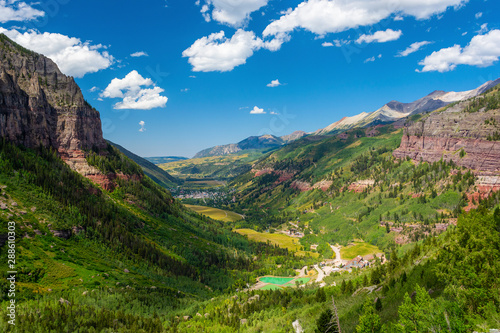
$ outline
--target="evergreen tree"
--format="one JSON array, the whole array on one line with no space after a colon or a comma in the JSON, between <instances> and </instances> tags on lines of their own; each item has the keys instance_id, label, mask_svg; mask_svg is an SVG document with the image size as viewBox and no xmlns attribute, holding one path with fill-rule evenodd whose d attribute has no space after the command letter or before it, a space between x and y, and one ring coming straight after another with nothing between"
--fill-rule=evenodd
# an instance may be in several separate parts
<instances>
[{"instance_id":1,"label":"evergreen tree","mask_svg":"<svg viewBox=\"0 0 500 333\"><path fill-rule=\"evenodd\" d=\"M317 321L317 327L315 332L318 333L333 333L338 332L338 329L336 321L334 318L333 312L331 309L327 309L323 312L322 312L318 320Z\"/></svg>"},{"instance_id":2,"label":"evergreen tree","mask_svg":"<svg viewBox=\"0 0 500 333\"><path fill-rule=\"evenodd\" d=\"M379 316L375 311L375 309L371 300L368 298L363 306L363 315L361 315L359 319L359 323L356 328L356 333L376 333L381 332L382 325L381 324L381 320Z\"/></svg>"},{"instance_id":3,"label":"evergreen tree","mask_svg":"<svg viewBox=\"0 0 500 333\"><path fill-rule=\"evenodd\" d=\"M375 309L380 312L382 309L382 303L380 297L378 297L375 304Z\"/></svg>"},{"instance_id":4,"label":"evergreen tree","mask_svg":"<svg viewBox=\"0 0 500 333\"><path fill-rule=\"evenodd\" d=\"M316 293L316 301L321 303L326 301L326 296L325 292L323 288L319 288Z\"/></svg>"},{"instance_id":5,"label":"evergreen tree","mask_svg":"<svg viewBox=\"0 0 500 333\"><path fill-rule=\"evenodd\" d=\"M368 286L368 279L366 273L363 278L363 284L364 286Z\"/></svg>"}]
</instances>

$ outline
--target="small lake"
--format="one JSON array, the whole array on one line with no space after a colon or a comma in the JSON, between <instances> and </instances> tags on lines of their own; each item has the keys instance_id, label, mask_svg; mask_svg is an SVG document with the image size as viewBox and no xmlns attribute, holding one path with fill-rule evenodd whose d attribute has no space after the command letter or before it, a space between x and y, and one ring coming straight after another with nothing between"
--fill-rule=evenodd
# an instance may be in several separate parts
<instances>
[{"instance_id":1,"label":"small lake","mask_svg":"<svg viewBox=\"0 0 500 333\"><path fill-rule=\"evenodd\" d=\"M260 281L265 283L269 283L277 285L283 285L295 279L293 278L275 277L262 277L261 279L260 277Z\"/></svg>"}]
</instances>

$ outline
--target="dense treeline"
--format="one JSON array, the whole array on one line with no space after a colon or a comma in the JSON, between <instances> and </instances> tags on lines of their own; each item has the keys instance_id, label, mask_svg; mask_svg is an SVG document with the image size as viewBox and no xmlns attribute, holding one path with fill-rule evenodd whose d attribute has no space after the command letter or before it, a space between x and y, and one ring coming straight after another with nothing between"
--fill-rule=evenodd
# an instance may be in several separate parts
<instances>
[{"instance_id":1,"label":"dense treeline","mask_svg":"<svg viewBox=\"0 0 500 333\"><path fill-rule=\"evenodd\" d=\"M14 176L20 182L21 180L39 186L55 200L59 202L62 207L57 207L53 214L63 214L70 206L78 210L68 216L77 215L76 221L85 229L88 237L99 239L106 242L118 251L132 255L137 255L167 270L175 275L182 275L194 278L198 273L194 267L164 254L157 246L144 239L137 231L141 223L139 219L133 215L126 213L123 208L106 199L100 191L91 190L94 186L72 170L61 160L57 156L55 152L41 147L38 152L22 149L2 140L0 144L0 172ZM70 228L73 221L67 218L69 224L65 227Z\"/></svg>"},{"instance_id":2,"label":"dense treeline","mask_svg":"<svg viewBox=\"0 0 500 333\"><path fill-rule=\"evenodd\" d=\"M98 169L105 174L112 173L122 173L128 175L143 175L143 172L139 165L134 162L123 154L119 152L119 150L110 144L108 142L106 150L100 151L94 150L87 152L86 159L90 166L94 166Z\"/></svg>"},{"instance_id":3,"label":"dense treeline","mask_svg":"<svg viewBox=\"0 0 500 333\"><path fill-rule=\"evenodd\" d=\"M126 179L117 179L118 187L110 196L124 201L129 200L138 208L138 214L132 214L109 198L88 181L69 169L57 156L55 152L41 148L36 152L18 147L2 142L0 149L1 155L1 173L15 178L19 186L24 183L39 186L41 191L39 195L46 196L60 204L50 207L51 214L61 217L59 221L53 228L70 230L74 226L84 227L86 237L104 242L125 256L141 258L163 269L169 274L176 276L184 276L209 283L215 288L224 289L233 283L230 275L224 272L225 268L244 272L255 268L255 264L249 254L258 251L274 252L279 251L270 246L256 247L240 236L232 233L220 223L185 211L169 194L146 177ZM141 217L141 211L145 211L155 217L153 224L145 224ZM158 244L174 250L180 257L169 256ZM114 170L127 170L118 163L118 156L113 166ZM202 239L209 240L215 244L204 243ZM226 274L224 279L219 279L220 274ZM172 228L180 231L172 234ZM234 253L234 248L242 250Z\"/></svg>"}]
</instances>

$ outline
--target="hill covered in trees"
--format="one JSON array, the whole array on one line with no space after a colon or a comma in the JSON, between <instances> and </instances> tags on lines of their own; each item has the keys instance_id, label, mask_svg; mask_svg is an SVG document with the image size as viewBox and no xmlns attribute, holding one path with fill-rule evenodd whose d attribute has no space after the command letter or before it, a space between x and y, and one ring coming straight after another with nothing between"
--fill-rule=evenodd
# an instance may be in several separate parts
<instances>
[{"instance_id":1,"label":"hill covered in trees","mask_svg":"<svg viewBox=\"0 0 500 333\"><path fill-rule=\"evenodd\" d=\"M188 210L146 174L143 168L101 137L99 113L84 101L81 92L72 79L64 76L49 59L22 48L3 36L0 41L2 58L0 121L0 259L3 265L15 257L14 273L2 268L0 279L0 330L7 332L288 332L301 328L306 332L326 332L335 326L345 332L472 332L500 328L500 196L495 158L478 168L468 162L471 154L481 159L477 148L489 143L495 154L498 120L498 89L431 114L409 118L404 128L390 125L350 130L335 136L306 136L274 150L243 157L241 173L226 165L224 171L237 175L223 199L203 202L241 213L246 219L222 223ZM318 273L324 261L333 260L332 244L348 246L354 242L383 250L382 261L377 257L366 267L333 271L325 277ZM462 126L469 127L469 133L481 133L474 142L445 151L438 160L418 143L432 136L427 126L437 120L452 119L441 128L442 133L460 133ZM299 235L292 250L268 243L254 242L232 231L237 228L250 228L268 234L282 232L285 225ZM294 285L258 289L256 283L263 276L300 278ZM15 299L15 326L8 323L11 300ZM14 296L10 277L14 274L16 283ZM215 173L209 165L204 172ZM475 126L463 123L473 119Z\"/></svg>"}]
</instances>

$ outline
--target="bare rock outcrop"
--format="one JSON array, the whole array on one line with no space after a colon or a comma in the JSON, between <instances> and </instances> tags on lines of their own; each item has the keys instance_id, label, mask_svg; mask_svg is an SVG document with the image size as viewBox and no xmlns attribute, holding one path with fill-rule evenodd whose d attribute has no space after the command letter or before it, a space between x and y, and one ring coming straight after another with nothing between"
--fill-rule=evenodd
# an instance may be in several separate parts
<instances>
[{"instance_id":1,"label":"bare rock outcrop","mask_svg":"<svg viewBox=\"0 0 500 333\"><path fill-rule=\"evenodd\" d=\"M86 102L80 89L72 77L65 76L53 61L44 56L28 50L20 46L0 33L0 101L0 137L10 142L30 148L36 148L40 146L55 149L61 158L75 171L88 178L106 190L112 191L116 186L114 180L122 175L110 174L106 175L96 168L89 165L86 159L86 152L92 150L105 154L108 143L104 140L101 126L100 113Z\"/></svg>"},{"instance_id":2,"label":"bare rock outcrop","mask_svg":"<svg viewBox=\"0 0 500 333\"><path fill-rule=\"evenodd\" d=\"M400 158L409 157L416 161L435 162L441 160L451 160L459 166L482 172L500 172L500 141L491 141L487 139L500 131L500 109L484 111L484 109L474 112L466 111L472 101L465 101L439 112L434 112L418 122L406 125L400 147L393 152L393 156Z\"/></svg>"},{"instance_id":3,"label":"bare rock outcrop","mask_svg":"<svg viewBox=\"0 0 500 333\"><path fill-rule=\"evenodd\" d=\"M52 147L61 152L76 150L98 148L106 148L106 143L103 138L99 113L86 102L80 89L72 77L65 76L53 61L44 56L25 49L13 42L4 35L0 35L0 102L0 136L10 141L30 148L34 148L39 146Z\"/></svg>"}]
</instances>

